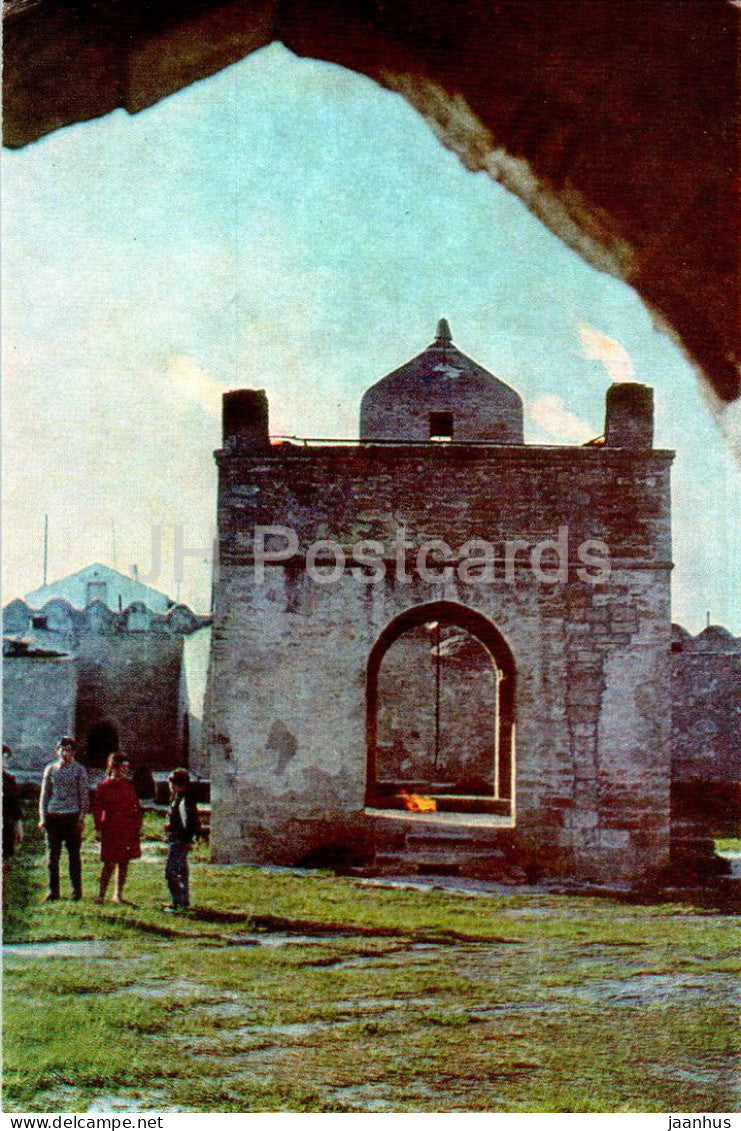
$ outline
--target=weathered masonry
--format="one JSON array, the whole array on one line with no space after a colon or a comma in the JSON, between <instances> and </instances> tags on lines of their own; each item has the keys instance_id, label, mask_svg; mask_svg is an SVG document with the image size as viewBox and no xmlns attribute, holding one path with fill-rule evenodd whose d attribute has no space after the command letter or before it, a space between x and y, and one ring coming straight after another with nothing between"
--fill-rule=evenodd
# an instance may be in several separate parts
<instances>
[{"instance_id":1,"label":"weathered masonry","mask_svg":"<svg viewBox=\"0 0 741 1131\"><path fill-rule=\"evenodd\" d=\"M129 577L98 563L9 603L3 610L3 737L12 750L12 769L26 779L38 779L62 734L74 735L81 749L81 757L90 771L101 771L109 754L121 746L137 766L159 771L187 762L196 773L205 769L200 754L200 686L193 674L198 652L203 649L210 620Z\"/></svg>"},{"instance_id":2,"label":"weathered masonry","mask_svg":"<svg viewBox=\"0 0 741 1131\"><path fill-rule=\"evenodd\" d=\"M705 874L708 866L707 852L698 860L698 849L713 836L741 836L741 639L718 625L709 626L695 637L679 626L672 625L672 786L673 860L684 872Z\"/></svg>"},{"instance_id":3,"label":"weathered masonry","mask_svg":"<svg viewBox=\"0 0 741 1131\"><path fill-rule=\"evenodd\" d=\"M670 859L670 452L653 449L653 392L635 383L608 389L604 440L574 448L524 445L520 396L454 348L444 320L431 347L365 393L359 443L304 445L270 443L266 394L245 389L225 395L223 448L218 452L220 569L216 588L208 731L211 759L214 855L220 861L294 862L324 853L447 859L466 850L481 872L574 877L601 882L651 880L665 871Z\"/></svg>"}]
</instances>

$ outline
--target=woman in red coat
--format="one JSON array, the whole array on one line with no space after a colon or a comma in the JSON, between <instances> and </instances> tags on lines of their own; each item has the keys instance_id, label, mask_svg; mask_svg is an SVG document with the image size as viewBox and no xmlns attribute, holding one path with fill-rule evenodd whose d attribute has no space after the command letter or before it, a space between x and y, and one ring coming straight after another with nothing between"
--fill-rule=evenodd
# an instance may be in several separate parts
<instances>
[{"instance_id":1,"label":"woman in red coat","mask_svg":"<svg viewBox=\"0 0 741 1131\"><path fill-rule=\"evenodd\" d=\"M124 754L116 752L110 755L107 765L107 778L97 786L93 798L93 812L96 828L100 836L102 868L99 892L96 902L103 903L111 877L116 869L116 879L113 903L123 903L123 892L129 861L140 856L140 836L143 816L135 788L129 779L131 770L129 759Z\"/></svg>"}]
</instances>

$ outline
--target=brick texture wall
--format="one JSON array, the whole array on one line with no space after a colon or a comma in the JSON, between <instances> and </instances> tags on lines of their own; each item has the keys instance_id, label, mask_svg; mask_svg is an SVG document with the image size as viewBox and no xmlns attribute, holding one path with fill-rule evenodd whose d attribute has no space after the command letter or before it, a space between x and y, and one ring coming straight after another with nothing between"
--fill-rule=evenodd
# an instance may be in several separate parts
<instances>
[{"instance_id":1,"label":"brick texture wall","mask_svg":"<svg viewBox=\"0 0 741 1131\"><path fill-rule=\"evenodd\" d=\"M373 821L364 810L366 774L366 669L370 650L390 621L412 607L442 600L475 610L497 627L511 649L516 664L516 840L522 858L536 862L541 871L603 881L644 879L659 873L668 861L670 760L669 453L598 448L558 449L519 447L284 447L265 455L240 454L237 446L219 456L220 573L216 593L208 732L212 767L215 859L291 861L326 843L361 843ZM458 577L424 580L414 572L407 583L392 566L379 584L362 584L345 570L332 585L313 582L304 569L305 550L315 539L332 539L348 548L362 538L389 543L400 526L415 547L426 538L443 538L453 549L472 538L486 538L503 553L505 540L518 538L529 544L557 535L560 526L568 526L568 578L557 585L539 582L523 552L509 582L499 562L495 581L464 582ZM299 546L294 560L267 566L262 584L254 579L254 526L281 524L297 531ZM578 546L587 538L603 540L610 549L611 577L597 586L577 577Z\"/></svg>"},{"instance_id":2,"label":"brick texture wall","mask_svg":"<svg viewBox=\"0 0 741 1131\"><path fill-rule=\"evenodd\" d=\"M54 599L39 610L32 610L21 600L8 605L3 613L4 632L28 639L35 649L67 653L65 660L41 660L11 656L6 659L6 694L3 713L5 730L15 736L20 761L30 769L49 760L59 736L72 733L84 751L90 728L106 722L116 729L120 746L137 762L156 770L168 769L188 761L187 736L196 742L200 735L185 736L183 723L189 704L183 690L183 638L208 625L210 618L197 616L182 605L157 614L138 602L119 612L97 602L84 609L73 608L66 600ZM65 682L57 669L65 662L68 673ZM33 736L38 732L44 735L43 744Z\"/></svg>"},{"instance_id":3,"label":"brick texture wall","mask_svg":"<svg viewBox=\"0 0 741 1131\"><path fill-rule=\"evenodd\" d=\"M11 747L13 753L9 769L38 774L53 759L56 745L60 737L74 733L77 683L77 671L75 659L68 657L58 659L15 656L5 656L3 662L3 742Z\"/></svg>"},{"instance_id":4,"label":"brick texture wall","mask_svg":"<svg viewBox=\"0 0 741 1131\"><path fill-rule=\"evenodd\" d=\"M183 749L181 721L179 717L182 639L178 637L159 636L149 633L121 636L86 636L80 639L77 650L79 678L75 731L79 741L84 744L90 727L101 722L111 723L117 730L121 747L139 764L145 764L154 770L166 769L182 763L186 756Z\"/></svg>"}]
</instances>

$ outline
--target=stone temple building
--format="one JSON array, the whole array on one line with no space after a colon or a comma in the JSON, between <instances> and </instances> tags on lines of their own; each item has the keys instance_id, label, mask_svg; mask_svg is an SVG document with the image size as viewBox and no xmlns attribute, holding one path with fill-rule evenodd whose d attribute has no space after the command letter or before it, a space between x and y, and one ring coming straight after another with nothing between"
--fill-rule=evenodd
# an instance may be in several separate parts
<instances>
[{"instance_id":1,"label":"stone temple building","mask_svg":"<svg viewBox=\"0 0 741 1131\"><path fill-rule=\"evenodd\" d=\"M670 452L653 447L653 390L637 383L613 384L607 391L604 436L580 447L525 445L520 395L459 351L444 319L431 346L367 390L361 402L359 442L271 443L265 393L248 389L225 394L218 502L219 552L206 731L211 763L214 859L282 863L352 858L391 868L445 870L512 879L538 876L636 884L663 880L679 856L699 871L713 871L712 844L685 813L672 827L672 682L680 688L685 657L674 650L670 612Z\"/></svg>"},{"instance_id":2,"label":"stone temple building","mask_svg":"<svg viewBox=\"0 0 741 1131\"><path fill-rule=\"evenodd\" d=\"M199 616L156 590L101 564L95 564L9 603L3 611L3 741L12 748L12 770L22 779L37 780L62 734L76 737L83 761L93 770L101 770L109 753L121 746L138 766L159 772L188 762L196 774L208 775L202 759L201 722L206 663L199 663L201 654L207 654L210 618Z\"/></svg>"}]
</instances>

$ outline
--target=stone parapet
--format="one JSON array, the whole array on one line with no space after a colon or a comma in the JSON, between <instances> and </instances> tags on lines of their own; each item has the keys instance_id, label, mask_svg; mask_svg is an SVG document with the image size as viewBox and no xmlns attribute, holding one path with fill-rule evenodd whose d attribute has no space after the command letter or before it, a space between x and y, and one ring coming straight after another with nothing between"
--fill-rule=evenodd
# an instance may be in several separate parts
<instances>
[{"instance_id":1,"label":"stone parapet","mask_svg":"<svg viewBox=\"0 0 741 1131\"><path fill-rule=\"evenodd\" d=\"M163 613L154 612L141 602L136 602L121 610L112 610L100 601L95 601L83 609L76 608L65 600L53 599L40 608L33 608L24 601L16 598L3 609L3 631L5 635L20 636L29 633L41 640L45 633L72 635L90 633L109 635L144 632L173 636L187 635L213 623L211 617L195 614L186 605L176 604Z\"/></svg>"}]
</instances>

